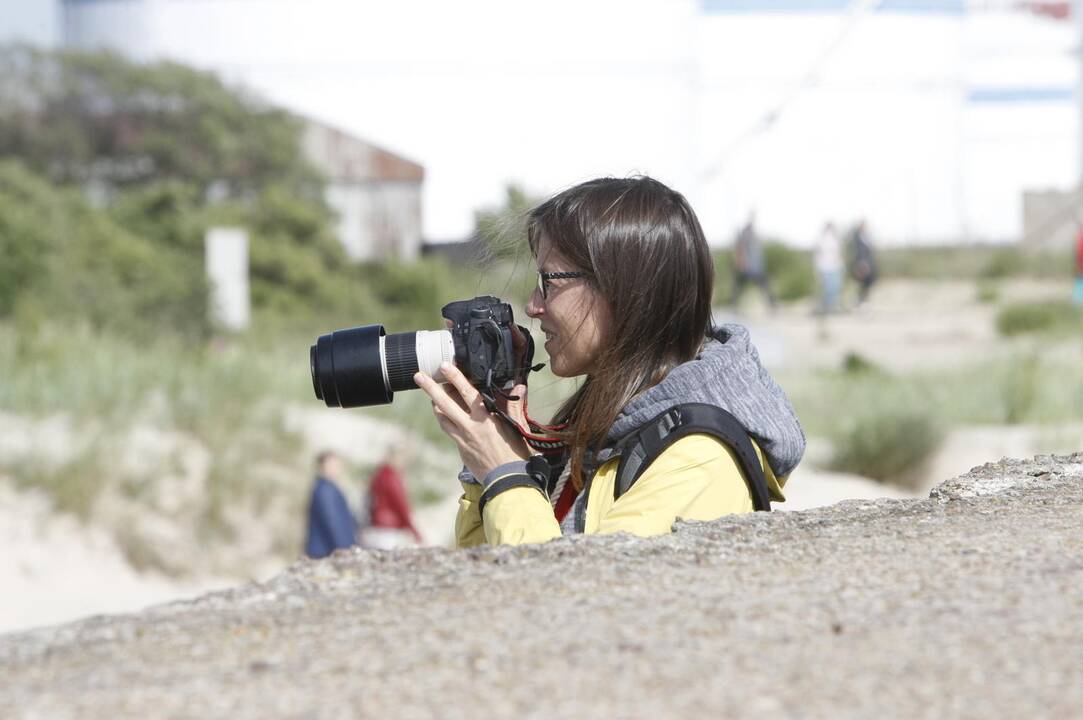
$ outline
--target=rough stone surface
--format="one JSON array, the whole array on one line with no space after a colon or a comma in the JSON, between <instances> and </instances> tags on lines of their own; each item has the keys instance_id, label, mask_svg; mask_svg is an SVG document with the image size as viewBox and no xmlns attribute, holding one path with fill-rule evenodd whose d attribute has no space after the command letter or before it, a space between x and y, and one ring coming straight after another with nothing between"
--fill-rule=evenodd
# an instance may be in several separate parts
<instances>
[{"instance_id":1,"label":"rough stone surface","mask_svg":"<svg viewBox=\"0 0 1083 720\"><path fill-rule=\"evenodd\" d=\"M0 718L226 717L236 718L715 717L1073 717L1083 709L1083 454L991 463L938 486L926 500L849 501L808 512L761 514L679 526L670 536L646 540L622 536L568 538L535 547L346 552L324 561L299 563L273 580L129 615L99 618L0 638Z\"/></svg>"}]
</instances>

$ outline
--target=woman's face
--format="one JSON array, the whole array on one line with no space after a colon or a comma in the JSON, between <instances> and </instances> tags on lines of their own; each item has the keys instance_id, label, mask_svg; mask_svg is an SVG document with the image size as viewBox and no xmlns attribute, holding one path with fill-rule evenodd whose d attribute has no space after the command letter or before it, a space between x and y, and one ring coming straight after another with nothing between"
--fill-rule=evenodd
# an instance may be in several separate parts
<instances>
[{"instance_id":1,"label":"woman's face","mask_svg":"<svg viewBox=\"0 0 1083 720\"><path fill-rule=\"evenodd\" d=\"M527 315L539 321L546 338L544 346L550 359L550 366L554 374L561 377L569 377L592 373L610 325L609 314L603 299L586 277L550 280L548 284L547 297L536 287L526 306ZM544 235L538 245L537 263L539 272L563 272L579 270L555 250Z\"/></svg>"}]
</instances>

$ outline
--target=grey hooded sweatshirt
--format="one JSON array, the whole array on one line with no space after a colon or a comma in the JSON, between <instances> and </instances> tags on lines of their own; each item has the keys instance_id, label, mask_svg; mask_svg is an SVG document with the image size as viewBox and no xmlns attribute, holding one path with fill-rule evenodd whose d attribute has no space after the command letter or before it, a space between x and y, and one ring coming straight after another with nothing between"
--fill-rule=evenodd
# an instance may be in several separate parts
<instances>
[{"instance_id":1,"label":"grey hooded sweatshirt","mask_svg":"<svg viewBox=\"0 0 1083 720\"><path fill-rule=\"evenodd\" d=\"M602 449L586 461L586 465L596 468L617 455L616 443L627 434L670 408L687 403L702 403L714 405L727 411L737 419L761 449L776 477L786 476L796 467L805 450L806 439L791 403L763 366L746 328L737 324L725 324L715 329L699 356L674 368L662 381L635 398L625 406L608 433ZM587 493L582 491L562 524L563 533L582 531Z\"/></svg>"}]
</instances>

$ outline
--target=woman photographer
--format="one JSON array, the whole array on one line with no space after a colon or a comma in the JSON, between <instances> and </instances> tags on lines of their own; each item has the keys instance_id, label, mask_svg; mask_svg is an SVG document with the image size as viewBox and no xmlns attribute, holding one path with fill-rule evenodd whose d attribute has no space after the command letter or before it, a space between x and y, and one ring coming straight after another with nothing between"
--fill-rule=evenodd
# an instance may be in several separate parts
<instances>
[{"instance_id":1,"label":"woman photographer","mask_svg":"<svg viewBox=\"0 0 1083 720\"><path fill-rule=\"evenodd\" d=\"M527 219L528 238L540 279L525 312L540 324L553 373L562 377L585 376L577 391L561 406L547 432L565 448L539 464L523 436L537 430L526 420L526 386L515 387L502 409L521 426L522 434L488 408L477 389L454 367L442 368L450 384L442 386L420 373L414 380L430 396L439 426L456 442L465 466L456 530L458 545L538 543L569 533L628 532L643 536L668 533L675 519L707 520L764 507L767 495L783 501L781 486L804 452L805 438L788 399L763 368L744 328L737 325L712 326L713 263L700 223L684 197L652 178L596 179L565 190L532 210ZM721 422L728 433L697 430L694 417L709 417L711 428Z\"/></svg>"}]
</instances>

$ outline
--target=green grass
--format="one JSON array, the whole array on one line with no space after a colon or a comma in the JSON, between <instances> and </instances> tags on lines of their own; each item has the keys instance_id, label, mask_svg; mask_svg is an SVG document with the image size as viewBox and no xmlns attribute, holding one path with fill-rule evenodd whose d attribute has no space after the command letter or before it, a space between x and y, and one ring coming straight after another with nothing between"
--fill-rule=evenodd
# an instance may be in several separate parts
<instances>
[{"instance_id":1,"label":"green grass","mask_svg":"<svg viewBox=\"0 0 1083 720\"><path fill-rule=\"evenodd\" d=\"M830 435L837 427L840 420L867 407L893 406L904 407L922 406L949 425L1070 422L1083 420L1083 365L1068 358L1044 358L1030 353L1019 353L1004 358L955 369L894 374L884 372L855 374L835 371L793 374L779 373L779 380L790 396L806 429L813 435Z\"/></svg>"},{"instance_id":2,"label":"green grass","mask_svg":"<svg viewBox=\"0 0 1083 720\"><path fill-rule=\"evenodd\" d=\"M978 303L985 304L995 304L1000 298L1000 289L997 281L989 279L981 279L976 282L975 291L975 299Z\"/></svg>"},{"instance_id":3,"label":"green grass","mask_svg":"<svg viewBox=\"0 0 1083 720\"><path fill-rule=\"evenodd\" d=\"M835 446L835 466L853 470L864 466L865 473L876 478L904 474L936 448L929 441L929 430L938 436L959 425L997 425L1022 423L1051 426L1083 421L1083 365L1070 356L1023 351L994 360L955 369L894 374L870 365L866 360L852 358L839 370L795 374L779 373L779 381L789 394L807 434L831 438ZM884 459L871 461L881 454Z\"/></svg>"},{"instance_id":4,"label":"green grass","mask_svg":"<svg viewBox=\"0 0 1083 720\"><path fill-rule=\"evenodd\" d=\"M1054 252L1024 249L1017 246L965 245L927 247L881 248L878 252L881 273L886 277L941 280L956 280L973 279L995 280L1011 277L1066 278L1071 276L1072 264L1069 251Z\"/></svg>"},{"instance_id":5,"label":"green grass","mask_svg":"<svg viewBox=\"0 0 1083 720\"><path fill-rule=\"evenodd\" d=\"M483 275L451 269L441 261L369 269L372 300L363 316L349 317L310 310L279 316L258 313L253 330L243 335L221 336L208 342L188 341L163 327L157 336L131 335L82 323L22 315L0 325L0 410L33 423L58 415L70 421L88 448L54 462L23 455L0 458L0 472L11 476L19 486L43 489L60 509L86 519L94 517L101 499L152 508L164 476L180 477L177 460L161 459L161 467L119 468L132 429L142 426L192 439L210 457L194 507L184 507L173 521L188 525L203 543L213 546L237 542L238 507L254 518L278 502L277 518L288 517L290 526L281 525L277 546L292 555L297 550L312 462L304 453L300 436L286 427L285 412L289 406L321 408L313 393L309 369L309 347L319 335L346 326L382 322L390 332L441 328L440 307L446 302L485 293L498 294L514 304L518 321L530 323L520 311L535 281L533 262L520 260L492 267ZM335 412L355 412L407 428L454 454L454 446L438 428L427 397L419 391L397 393L393 405ZM136 566L182 572L170 558L142 541L139 529L126 525L115 533L122 548ZM447 457L425 457L408 485L416 502L444 497L454 481L434 471ZM545 389L539 389L532 407L544 404ZM351 477L361 483L366 475L354 473Z\"/></svg>"},{"instance_id":6,"label":"green grass","mask_svg":"<svg viewBox=\"0 0 1083 720\"><path fill-rule=\"evenodd\" d=\"M1066 301L1035 302L1019 303L1006 306L999 311L996 318L996 326L1001 336L1010 337L1029 333L1054 334L1068 334L1083 335L1083 309Z\"/></svg>"}]
</instances>

